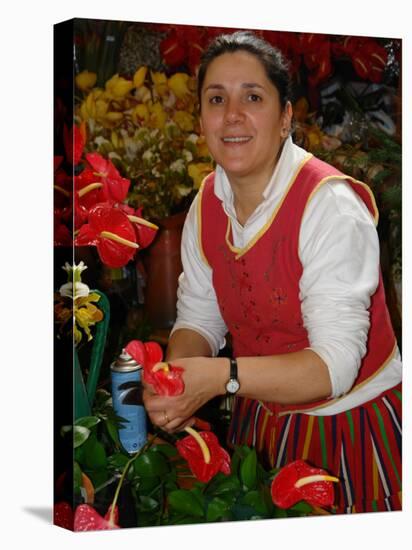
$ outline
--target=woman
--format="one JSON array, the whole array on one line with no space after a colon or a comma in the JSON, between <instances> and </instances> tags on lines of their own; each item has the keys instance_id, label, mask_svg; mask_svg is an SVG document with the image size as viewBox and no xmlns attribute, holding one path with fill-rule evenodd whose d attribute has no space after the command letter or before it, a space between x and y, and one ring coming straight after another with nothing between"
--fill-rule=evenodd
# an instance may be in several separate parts
<instances>
[{"instance_id":1,"label":"woman","mask_svg":"<svg viewBox=\"0 0 412 550\"><path fill-rule=\"evenodd\" d=\"M218 167L204 182L190 210L183 233L182 256L184 271L179 280L178 318L171 335L166 358L184 369L185 392L179 397L160 397L147 387L143 398L152 422L173 433L192 423L195 411L213 397L227 393L236 394L228 444L253 444L264 459L277 468L299 457L340 477L337 512L400 509L401 473L401 361L386 306L379 266L379 245L376 229L377 213L374 199L366 185L345 176L293 144L290 134L292 121L288 71L278 51L251 33L241 32L218 37L203 55L198 77L202 131ZM231 333L234 360L217 357L227 332Z\"/></svg>"}]
</instances>

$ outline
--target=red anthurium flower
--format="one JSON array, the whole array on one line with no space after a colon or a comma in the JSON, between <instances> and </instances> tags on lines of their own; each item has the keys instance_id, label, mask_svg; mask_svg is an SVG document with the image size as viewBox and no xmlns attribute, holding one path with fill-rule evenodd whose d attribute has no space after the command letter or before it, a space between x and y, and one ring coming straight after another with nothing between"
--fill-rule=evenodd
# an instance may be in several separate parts
<instances>
[{"instance_id":1,"label":"red anthurium flower","mask_svg":"<svg viewBox=\"0 0 412 550\"><path fill-rule=\"evenodd\" d=\"M221 447L217 437L212 432L206 431L198 433L190 428L185 429L190 435L180 440L176 443L176 447L180 455L187 461L192 472L198 480L207 483L211 479L219 472L229 475L231 471L230 464L230 457L226 450Z\"/></svg>"},{"instance_id":2,"label":"red anthurium flower","mask_svg":"<svg viewBox=\"0 0 412 550\"><path fill-rule=\"evenodd\" d=\"M132 223L135 229L136 235L136 240L140 248L145 248L149 246L155 238L158 228L158 226L146 220L142 216L142 207L136 210L129 206L125 204L119 204L118 207L127 214L129 219Z\"/></svg>"},{"instance_id":3,"label":"red anthurium flower","mask_svg":"<svg viewBox=\"0 0 412 550\"><path fill-rule=\"evenodd\" d=\"M64 125L63 132L63 140L66 156L67 161L75 167L80 162L83 152L84 147L86 142L85 127L84 125L80 127L76 125L73 125L71 130L69 131L66 125Z\"/></svg>"},{"instance_id":4,"label":"red anthurium flower","mask_svg":"<svg viewBox=\"0 0 412 550\"><path fill-rule=\"evenodd\" d=\"M76 509L74 517L74 531L84 531L103 530L118 529L121 527L117 525L118 519L118 511L116 506L112 519L110 518L111 506L103 518L94 508L87 504L81 504Z\"/></svg>"},{"instance_id":5,"label":"red anthurium flower","mask_svg":"<svg viewBox=\"0 0 412 550\"><path fill-rule=\"evenodd\" d=\"M184 42L179 36L180 33L177 32L176 28L173 28L169 34L160 44L160 52L165 63L171 67L176 67L183 64L186 58L186 54L187 54Z\"/></svg>"},{"instance_id":6,"label":"red anthurium flower","mask_svg":"<svg viewBox=\"0 0 412 550\"><path fill-rule=\"evenodd\" d=\"M123 202L127 195L130 184L130 180L123 178L110 160L107 160L98 153L90 153L86 155L86 160L90 165L97 179L95 181L101 182L103 185L102 192L105 201L113 203L118 202Z\"/></svg>"},{"instance_id":7,"label":"red anthurium flower","mask_svg":"<svg viewBox=\"0 0 412 550\"><path fill-rule=\"evenodd\" d=\"M145 382L152 385L156 393L160 395L169 396L180 395L184 390L184 384L182 374L184 369L162 362L163 354L162 348L155 342L148 342L144 343L138 340L132 340L125 348L126 352L134 358L136 362L143 365L143 374Z\"/></svg>"},{"instance_id":8,"label":"red anthurium flower","mask_svg":"<svg viewBox=\"0 0 412 550\"><path fill-rule=\"evenodd\" d=\"M101 261L109 267L116 268L122 267L128 263L134 256L137 248L134 229L126 214L117 208L104 204L98 204L90 210L88 218L88 223L82 226L75 240L75 245L79 246L96 245Z\"/></svg>"},{"instance_id":9,"label":"red anthurium flower","mask_svg":"<svg viewBox=\"0 0 412 550\"><path fill-rule=\"evenodd\" d=\"M72 237L70 232L66 225L63 224L61 220L61 216L59 212L55 210L54 217L54 246L72 246L73 244Z\"/></svg>"},{"instance_id":10,"label":"red anthurium flower","mask_svg":"<svg viewBox=\"0 0 412 550\"><path fill-rule=\"evenodd\" d=\"M74 522L73 512L72 508L68 502L62 501L55 504L53 512L53 521L54 525L61 527L66 529L73 530L73 520Z\"/></svg>"},{"instance_id":11,"label":"red anthurium flower","mask_svg":"<svg viewBox=\"0 0 412 550\"><path fill-rule=\"evenodd\" d=\"M281 508L286 509L303 500L314 506L329 506L333 504L334 498L334 491L332 482L339 482L338 478L329 475L325 470L309 466L306 462L300 459L290 463L279 471L272 483L271 488L271 494L274 504Z\"/></svg>"}]
</instances>

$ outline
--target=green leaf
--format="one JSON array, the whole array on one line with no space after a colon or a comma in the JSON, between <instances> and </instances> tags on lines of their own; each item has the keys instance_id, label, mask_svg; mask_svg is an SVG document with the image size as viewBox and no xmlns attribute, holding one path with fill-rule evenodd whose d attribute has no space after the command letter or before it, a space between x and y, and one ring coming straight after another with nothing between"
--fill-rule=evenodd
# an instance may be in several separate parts
<instances>
[{"instance_id":1,"label":"green leaf","mask_svg":"<svg viewBox=\"0 0 412 550\"><path fill-rule=\"evenodd\" d=\"M98 469L103 469L107 468L107 458L105 450L103 445L97 439L96 435L94 433L84 444L82 448L83 453L81 459L82 464L87 468L91 470ZM88 428L76 427L75 428L87 429Z\"/></svg>"},{"instance_id":2,"label":"green leaf","mask_svg":"<svg viewBox=\"0 0 412 550\"><path fill-rule=\"evenodd\" d=\"M266 515L270 512L267 507L262 494L259 491L255 490L249 492L242 498L241 503L242 504L250 506L260 515Z\"/></svg>"},{"instance_id":3,"label":"green leaf","mask_svg":"<svg viewBox=\"0 0 412 550\"><path fill-rule=\"evenodd\" d=\"M312 512L312 506L306 502L304 501L300 501L290 508L290 510L291 510L299 512L303 514L310 514L308 513Z\"/></svg>"},{"instance_id":4,"label":"green leaf","mask_svg":"<svg viewBox=\"0 0 412 550\"><path fill-rule=\"evenodd\" d=\"M151 447L151 450L162 453L164 455L169 458L176 456L178 454L177 449L173 445L167 444L158 444Z\"/></svg>"},{"instance_id":5,"label":"green leaf","mask_svg":"<svg viewBox=\"0 0 412 550\"><path fill-rule=\"evenodd\" d=\"M204 511L198 499L192 492L184 490L177 490L171 492L168 496L169 505L176 511L184 514L189 516L202 517L204 516Z\"/></svg>"},{"instance_id":6,"label":"green leaf","mask_svg":"<svg viewBox=\"0 0 412 550\"><path fill-rule=\"evenodd\" d=\"M219 480L215 479L211 484L209 484L206 490L206 493L216 495L220 495L237 493L241 489L241 485L239 480L236 476L232 475L230 476L224 476L223 480L219 478Z\"/></svg>"},{"instance_id":7,"label":"green leaf","mask_svg":"<svg viewBox=\"0 0 412 550\"><path fill-rule=\"evenodd\" d=\"M150 449L135 459L132 465L132 470L134 474L142 477L161 476L169 472L169 466L167 461L162 453L154 451Z\"/></svg>"},{"instance_id":8,"label":"green leaf","mask_svg":"<svg viewBox=\"0 0 412 550\"><path fill-rule=\"evenodd\" d=\"M74 426L74 433L73 444L75 449L80 446L84 444L88 439L91 433L91 432L88 428L81 426Z\"/></svg>"},{"instance_id":9,"label":"green leaf","mask_svg":"<svg viewBox=\"0 0 412 550\"><path fill-rule=\"evenodd\" d=\"M240 476L243 483L248 489L252 489L256 486L257 478L257 457L255 449L246 456L246 457L242 462L240 468Z\"/></svg>"},{"instance_id":10,"label":"green leaf","mask_svg":"<svg viewBox=\"0 0 412 550\"><path fill-rule=\"evenodd\" d=\"M159 509L159 502L152 498L144 495L143 495L139 497L138 507L140 512L153 512Z\"/></svg>"},{"instance_id":11,"label":"green leaf","mask_svg":"<svg viewBox=\"0 0 412 550\"><path fill-rule=\"evenodd\" d=\"M276 507L275 508L274 512L273 517L278 518L284 518L288 517L287 511L283 509Z\"/></svg>"},{"instance_id":12,"label":"green leaf","mask_svg":"<svg viewBox=\"0 0 412 550\"><path fill-rule=\"evenodd\" d=\"M107 461L109 467L114 470L123 470L126 464L129 460L127 456L120 452L117 452L110 456Z\"/></svg>"},{"instance_id":13,"label":"green leaf","mask_svg":"<svg viewBox=\"0 0 412 550\"><path fill-rule=\"evenodd\" d=\"M230 503L223 499L219 497L215 497L208 505L206 519L212 522L224 518L228 516L231 508Z\"/></svg>"},{"instance_id":14,"label":"green leaf","mask_svg":"<svg viewBox=\"0 0 412 550\"><path fill-rule=\"evenodd\" d=\"M99 418L95 416L85 416L87 417L82 417L76 420L75 422L75 426L80 426L88 428L89 430L100 422Z\"/></svg>"},{"instance_id":15,"label":"green leaf","mask_svg":"<svg viewBox=\"0 0 412 550\"><path fill-rule=\"evenodd\" d=\"M160 478L156 476L151 476L153 477L135 478L134 479L135 486L140 495L146 495L152 493L160 484Z\"/></svg>"}]
</instances>

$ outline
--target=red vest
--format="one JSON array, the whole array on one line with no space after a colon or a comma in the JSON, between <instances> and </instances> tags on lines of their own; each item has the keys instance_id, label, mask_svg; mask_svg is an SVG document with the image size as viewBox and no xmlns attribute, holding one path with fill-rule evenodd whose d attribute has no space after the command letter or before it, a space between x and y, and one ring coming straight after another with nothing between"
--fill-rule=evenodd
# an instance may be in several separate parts
<instances>
[{"instance_id":1,"label":"red vest","mask_svg":"<svg viewBox=\"0 0 412 550\"><path fill-rule=\"evenodd\" d=\"M221 202L214 193L214 172L205 179L200 191L199 204L199 238L204 258L213 270L213 283L221 313L231 335L235 357L273 355L299 351L310 346L307 331L303 324L299 294L299 283L303 270L298 254L299 232L306 205L320 186L330 179L345 179L363 200L376 220L378 216L374 197L366 185L341 173L333 167L311 156L307 156L294 174L282 201L266 224L244 249L238 249L233 246L230 221L225 213ZM370 314L370 327L366 354L362 361L358 376L351 391L356 390L385 366L391 358L396 348L396 342L386 304L381 274L378 287L371 299ZM283 406L268 404L270 408L294 410L306 410L332 403L331 399L308 404Z\"/></svg>"}]
</instances>

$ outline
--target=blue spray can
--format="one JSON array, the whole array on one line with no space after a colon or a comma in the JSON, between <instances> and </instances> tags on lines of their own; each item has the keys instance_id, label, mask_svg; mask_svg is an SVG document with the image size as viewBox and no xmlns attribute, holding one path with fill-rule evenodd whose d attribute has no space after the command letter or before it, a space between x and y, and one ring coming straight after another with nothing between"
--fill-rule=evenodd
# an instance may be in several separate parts
<instances>
[{"instance_id":1,"label":"blue spray can","mask_svg":"<svg viewBox=\"0 0 412 550\"><path fill-rule=\"evenodd\" d=\"M147 441L146 413L143 405L142 394L142 385L141 381L142 367L123 349L121 354L111 365L111 375L113 407L117 415L127 420L119 430L119 438L122 445L128 453L134 453L139 451Z\"/></svg>"}]
</instances>

